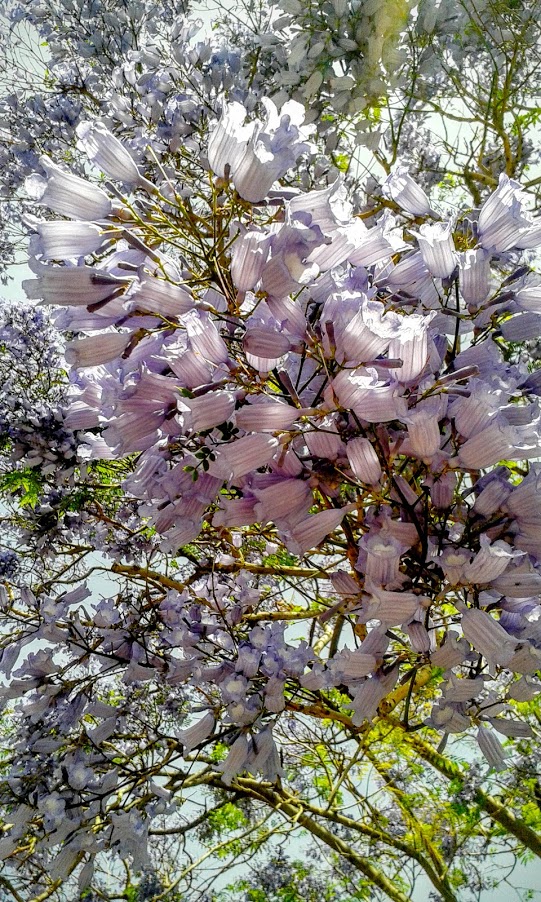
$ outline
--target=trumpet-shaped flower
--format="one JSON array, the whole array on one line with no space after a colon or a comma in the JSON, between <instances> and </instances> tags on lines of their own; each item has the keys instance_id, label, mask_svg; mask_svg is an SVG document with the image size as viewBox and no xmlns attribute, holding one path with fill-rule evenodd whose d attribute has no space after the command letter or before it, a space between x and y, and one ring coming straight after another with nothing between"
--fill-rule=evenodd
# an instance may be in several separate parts
<instances>
[{"instance_id":1,"label":"trumpet-shaped flower","mask_svg":"<svg viewBox=\"0 0 541 902\"><path fill-rule=\"evenodd\" d=\"M77 339L69 343L66 348L66 360L77 367L92 367L109 362L116 359L124 352L133 336L133 332L120 332L99 333L90 337Z\"/></svg>"},{"instance_id":2,"label":"trumpet-shaped flower","mask_svg":"<svg viewBox=\"0 0 541 902\"><path fill-rule=\"evenodd\" d=\"M90 160L108 176L125 184L139 186L154 193L155 188L140 172L132 156L119 140L102 123L87 121L79 124L77 131L79 148L85 152Z\"/></svg>"},{"instance_id":3,"label":"trumpet-shaped flower","mask_svg":"<svg viewBox=\"0 0 541 902\"><path fill-rule=\"evenodd\" d=\"M236 102L225 106L220 120L209 141L209 163L212 170L221 177L230 177L241 197L252 203L260 202L266 197L274 182L284 174L302 153L310 148L306 142L307 130L301 127L304 116L304 107L293 100L285 104L280 113L271 100L263 99L267 115L265 121L243 125L246 113L242 105Z\"/></svg>"},{"instance_id":4,"label":"trumpet-shaped flower","mask_svg":"<svg viewBox=\"0 0 541 902\"><path fill-rule=\"evenodd\" d=\"M221 445L214 455L215 459L210 463L209 472L214 476L228 480L235 480L268 463L275 453L278 447L278 442L276 438L262 434L250 434L230 443Z\"/></svg>"},{"instance_id":5,"label":"trumpet-shaped flower","mask_svg":"<svg viewBox=\"0 0 541 902\"><path fill-rule=\"evenodd\" d=\"M399 566L402 554L407 550L406 546L392 536L381 533L368 533L358 542L361 553L356 569L364 569L365 574L375 586L395 585L399 579Z\"/></svg>"},{"instance_id":6,"label":"trumpet-shaped flower","mask_svg":"<svg viewBox=\"0 0 541 902\"><path fill-rule=\"evenodd\" d=\"M528 200L527 196L518 183L502 173L497 188L484 203L479 213L478 228L481 247L489 251L501 253L515 246L531 229L532 217L527 211L526 205Z\"/></svg>"},{"instance_id":7,"label":"trumpet-shaped flower","mask_svg":"<svg viewBox=\"0 0 541 902\"><path fill-rule=\"evenodd\" d=\"M398 165L386 180L383 185L383 191L386 196L391 198L404 211L414 216L423 216L428 215L431 211L429 199L423 190L408 173L407 166Z\"/></svg>"},{"instance_id":8,"label":"trumpet-shaped flower","mask_svg":"<svg viewBox=\"0 0 541 902\"><path fill-rule=\"evenodd\" d=\"M467 304L474 305L481 305L487 298L490 291L490 253L482 247L462 252L457 255L459 271L459 285L461 294Z\"/></svg>"},{"instance_id":9,"label":"trumpet-shaped flower","mask_svg":"<svg viewBox=\"0 0 541 902\"><path fill-rule=\"evenodd\" d=\"M58 220L49 222L36 222L34 226L37 232L37 238L32 239L35 253L43 258L61 260L82 257L92 253L101 248L108 239L107 231L96 224L84 221L64 221Z\"/></svg>"},{"instance_id":10,"label":"trumpet-shaped flower","mask_svg":"<svg viewBox=\"0 0 541 902\"><path fill-rule=\"evenodd\" d=\"M478 609L467 609L462 616L462 627L465 638L469 641L476 651L482 654L492 665L503 666L509 663L518 645L517 640L510 636L502 626L489 614Z\"/></svg>"},{"instance_id":11,"label":"trumpet-shaped flower","mask_svg":"<svg viewBox=\"0 0 541 902\"><path fill-rule=\"evenodd\" d=\"M249 140L252 136L256 127L256 122L245 126L246 111L240 103L234 102L224 106L221 117L210 137L208 148L208 157L210 167L215 174L222 178L226 178L226 172L231 176L235 171L243 157Z\"/></svg>"},{"instance_id":12,"label":"trumpet-shaped flower","mask_svg":"<svg viewBox=\"0 0 541 902\"><path fill-rule=\"evenodd\" d=\"M443 223L438 222L430 224L426 223L421 225L418 232L415 232L422 257L431 274L435 277L446 278L452 274L456 265L456 252L452 233L454 228L451 222Z\"/></svg>"},{"instance_id":13,"label":"trumpet-shaped flower","mask_svg":"<svg viewBox=\"0 0 541 902\"><path fill-rule=\"evenodd\" d=\"M301 556L321 542L340 525L345 514L351 509L355 509L356 505L352 504L340 509L330 509L308 516L291 529L291 538L286 539L286 545L293 553Z\"/></svg>"},{"instance_id":14,"label":"trumpet-shaped flower","mask_svg":"<svg viewBox=\"0 0 541 902\"><path fill-rule=\"evenodd\" d=\"M368 439L361 437L357 437L348 442L346 448L347 457L352 471L356 478L369 485L378 485L382 473L381 465L375 451L372 445Z\"/></svg>"},{"instance_id":15,"label":"trumpet-shaped flower","mask_svg":"<svg viewBox=\"0 0 541 902\"><path fill-rule=\"evenodd\" d=\"M112 212L112 202L105 192L98 186L62 169L47 157L41 156L40 163L46 174L46 178L36 174L29 176L25 184L27 192L37 201L60 215L88 221L105 219Z\"/></svg>"},{"instance_id":16,"label":"trumpet-shaped flower","mask_svg":"<svg viewBox=\"0 0 541 902\"><path fill-rule=\"evenodd\" d=\"M406 413L406 406L404 398L400 394L400 388L396 383L381 381L373 368L360 368L353 370L345 369L338 373L331 383L331 391L325 391L330 402L334 394L341 407L354 410L357 415L369 422L385 422L399 418Z\"/></svg>"}]
</instances>

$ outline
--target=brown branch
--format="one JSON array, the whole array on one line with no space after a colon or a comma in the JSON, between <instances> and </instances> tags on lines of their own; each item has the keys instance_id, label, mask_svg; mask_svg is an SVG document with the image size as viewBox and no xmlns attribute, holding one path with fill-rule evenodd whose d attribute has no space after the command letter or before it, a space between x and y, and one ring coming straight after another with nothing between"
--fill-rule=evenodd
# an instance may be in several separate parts
<instances>
[{"instance_id":1,"label":"brown branch","mask_svg":"<svg viewBox=\"0 0 541 902\"><path fill-rule=\"evenodd\" d=\"M115 562L111 568L112 572L122 575L130 576L159 584L164 587L183 591L195 578L213 572L230 574L240 571L245 571L259 575L280 576L284 577L330 579L332 574L318 568L299 567L276 565L270 566L239 560L238 562L226 564L215 562L204 565L198 565L195 573L185 582L179 582L157 571L134 565L125 565Z\"/></svg>"}]
</instances>

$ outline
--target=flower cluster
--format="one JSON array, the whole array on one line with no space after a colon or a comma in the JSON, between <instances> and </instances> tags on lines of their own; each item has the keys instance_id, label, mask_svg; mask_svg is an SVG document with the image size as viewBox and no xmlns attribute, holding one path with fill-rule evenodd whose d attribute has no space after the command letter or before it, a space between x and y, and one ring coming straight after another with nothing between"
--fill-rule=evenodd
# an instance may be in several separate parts
<instances>
[{"instance_id":1,"label":"flower cluster","mask_svg":"<svg viewBox=\"0 0 541 902\"><path fill-rule=\"evenodd\" d=\"M271 782L283 775L276 736L281 715L306 698L344 722L353 734L400 702L400 685L408 681L419 698L404 714L447 734L475 729L479 746L491 765L501 768L506 753L497 735L528 738L531 728L516 716L512 703L536 697L540 664L541 468L534 462L541 450L540 379L506 357L506 343L535 339L541 331L539 277L519 263L521 251L541 244L541 231L518 184L505 176L478 212L443 219L404 168L397 167L381 187L387 206L368 226L356 214L340 181L306 193L280 181L309 146L309 133L294 102L279 110L268 101L265 120L255 120L238 104L224 106L192 182L150 182L131 153L102 123L82 123L77 135L92 164L121 186L112 193L46 160L29 186L37 201L65 219L32 221L32 278L25 285L28 296L58 307L57 324L73 336L66 346L72 388L64 428L84 433L78 452L81 463L125 460L123 517L137 517L165 558L189 561L183 583L163 572L117 563L116 572L144 579L145 589L95 600L83 584L65 594L21 591L16 624L1 665L9 681L1 696L17 701L20 726L9 788L19 799L1 854L12 855L27 831L63 845L52 871L59 878L88 856L81 888L91 879L92 855L116 845L146 868L145 841L152 818L168 809L176 778L172 768L165 787L143 778L174 753L179 780L206 747L222 740L227 751L213 761L214 775L226 787L245 771ZM284 598L283 575L322 582L308 609ZM142 706L155 693L163 700L145 729L149 745L135 743ZM421 694L427 668L438 684L437 696ZM289 626L305 619L312 625L308 640ZM119 809L119 791L134 801Z\"/></svg>"},{"instance_id":2,"label":"flower cluster","mask_svg":"<svg viewBox=\"0 0 541 902\"><path fill-rule=\"evenodd\" d=\"M354 2L347 0L328 0L316 6L305 8L299 0L278 0L279 17L274 24L275 31L286 33L287 64L282 73L277 73L277 81L285 90L294 91L302 101L318 101L327 94L330 107L336 113L354 115L364 110L386 93L399 67L401 57L400 45L408 16L410 4L405 0L386 0L382 3Z\"/></svg>"},{"instance_id":3,"label":"flower cluster","mask_svg":"<svg viewBox=\"0 0 541 902\"><path fill-rule=\"evenodd\" d=\"M0 306L0 345L2 349L1 374L2 378L0 435L6 459L3 469L18 461L18 467L38 469L45 475L53 473L58 481L63 470L66 479L74 469L76 448L74 437L70 429L65 426L62 405L65 398L65 382L60 371L61 340L43 309L29 304L3 302Z\"/></svg>"},{"instance_id":4,"label":"flower cluster","mask_svg":"<svg viewBox=\"0 0 541 902\"><path fill-rule=\"evenodd\" d=\"M69 231L38 223L34 279L26 285L30 294L64 307L61 324L84 335L68 344L66 355L80 374L67 422L72 428L88 428L87 456L107 458L139 452L137 463L125 486L170 553L197 539L205 523L219 530L262 526L299 558L326 542L339 554L345 538L352 572L336 567L334 587L359 622L404 627L415 655L429 655L442 666L464 666L481 653L492 667L506 666L527 678L538 669L537 634L528 598L538 585L537 465L520 481L514 463L540 456L539 416L536 377L506 362L495 339L522 340L539 334L535 275L503 276L507 251L538 244L539 230L527 210L519 186L504 176L473 222L445 222L435 217L424 192L399 168L388 178L383 190L407 217L424 217L424 223L407 233L388 212L370 230L354 217L338 182L324 190L276 200L280 214L266 224L231 223L230 277L223 271L216 288L194 291L194 280L171 254L151 252L143 243L142 214L106 205L102 191L48 164L43 201L58 211L69 189L73 205L91 217L97 203L105 219L100 226L71 221ZM222 185L229 176L241 199L253 191L243 175L247 154L258 160L255 139L229 127L241 115L239 106L228 109L210 139L209 162ZM152 194L131 157L111 134L95 127L84 131L83 146L107 174ZM378 654L362 653L360 700L370 690L375 700L354 715L361 722L389 689L376 673L384 635L379 626ZM290 163L293 145L279 136L290 116L287 110L276 125L256 132L282 174ZM437 605L443 600L454 603L465 639L444 641ZM111 247L96 266L82 261L92 248ZM435 722L444 724L455 704L446 690L444 711ZM486 694L476 683L466 701ZM64 256L73 262L62 267L50 261ZM334 684L327 673L319 678L320 686ZM469 248L456 250L458 236Z\"/></svg>"}]
</instances>

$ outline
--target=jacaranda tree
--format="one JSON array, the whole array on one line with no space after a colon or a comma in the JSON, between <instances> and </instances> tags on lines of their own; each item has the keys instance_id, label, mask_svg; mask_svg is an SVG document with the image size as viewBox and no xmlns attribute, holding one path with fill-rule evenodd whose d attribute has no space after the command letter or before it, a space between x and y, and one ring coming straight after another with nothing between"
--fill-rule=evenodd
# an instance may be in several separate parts
<instances>
[{"instance_id":1,"label":"jacaranda tree","mask_svg":"<svg viewBox=\"0 0 541 902\"><path fill-rule=\"evenodd\" d=\"M411 899L416 885L432 900L469 900L510 877L516 863L541 856L539 760L541 633L541 373L535 366L541 326L541 278L535 270L541 227L536 208L541 9L537 0L419 4L349 0L303 4L293 0L218 9L215 31L201 33L196 11L176 2L14 1L7 7L2 131L5 273L24 250L32 276L24 281L25 299L0 308L2 545L0 571L2 705L0 899L29 900L292 900Z\"/></svg>"}]
</instances>

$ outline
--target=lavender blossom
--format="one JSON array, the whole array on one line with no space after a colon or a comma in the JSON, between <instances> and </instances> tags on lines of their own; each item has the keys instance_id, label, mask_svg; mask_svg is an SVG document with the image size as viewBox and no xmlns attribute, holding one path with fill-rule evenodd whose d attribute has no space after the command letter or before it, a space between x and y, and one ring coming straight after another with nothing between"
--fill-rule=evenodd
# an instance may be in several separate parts
<instances>
[{"instance_id":1,"label":"lavender blossom","mask_svg":"<svg viewBox=\"0 0 541 902\"><path fill-rule=\"evenodd\" d=\"M490 663L501 666L506 664L510 661L517 646L517 642L508 634L492 616L485 612L477 609L469 609L462 615L462 625L465 638L473 645L476 650L485 656Z\"/></svg>"},{"instance_id":2,"label":"lavender blossom","mask_svg":"<svg viewBox=\"0 0 541 902\"><path fill-rule=\"evenodd\" d=\"M393 172L387 179L383 186L384 193L394 201L405 211L414 216L423 216L429 214L431 211L429 200L423 189L419 187L411 177L405 167L401 166L397 166Z\"/></svg>"},{"instance_id":3,"label":"lavender blossom","mask_svg":"<svg viewBox=\"0 0 541 902\"><path fill-rule=\"evenodd\" d=\"M373 485L377 485L381 477L382 471L377 454L368 439L362 437L358 437L348 442L346 448L349 464L355 476L366 484Z\"/></svg>"},{"instance_id":4,"label":"lavender blossom","mask_svg":"<svg viewBox=\"0 0 541 902\"><path fill-rule=\"evenodd\" d=\"M39 161L46 174L46 179L36 174L28 177L25 184L27 192L40 203L57 213L68 217L81 219L89 221L105 219L111 213L112 202L105 192L99 187L62 169L44 155Z\"/></svg>"},{"instance_id":5,"label":"lavender blossom","mask_svg":"<svg viewBox=\"0 0 541 902\"><path fill-rule=\"evenodd\" d=\"M456 263L456 252L452 234L453 228L452 222L443 223L438 222L431 224L426 223L420 226L419 232L415 233L423 260L433 276L440 278L447 278L453 273Z\"/></svg>"},{"instance_id":6,"label":"lavender blossom","mask_svg":"<svg viewBox=\"0 0 541 902\"><path fill-rule=\"evenodd\" d=\"M502 173L500 177L498 187L483 205L479 213L478 226L481 246L486 250L500 253L514 247L518 241L525 236L531 227L532 218L525 208L527 197L518 183Z\"/></svg>"},{"instance_id":7,"label":"lavender blossom","mask_svg":"<svg viewBox=\"0 0 541 902\"><path fill-rule=\"evenodd\" d=\"M141 175L136 164L128 150L124 147L120 141L100 123L87 121L81 122L77 129L79 147L84 151L92 162L110 177L126 184L131 184L144 188L152 193L156 188Z\"/></svg>"},{"instance_id":8,"label":"lavender blossom","mask_svg":"<svg viewBox=\"0 0 541 902\"><path fill-rule=\"evenodd\" d=\"M309 146L304 141L308 132L300 127L304 117L304 108L293 100L286 103L279 114L272 101L265 99L266 121L243 126L246 110L236 102L225 107L220 121L209 142L209 161L211 168L222 178L226 176L226 169L241 197L253 204L263 200L273 185Z\"/></svg>"},{"instance_id":9,"label":"lavender blossom","mask_svg":"<svg viewBox=\"0 0 541 902\"><path fill-rule=\"evenodd\" d=\"M480 727L477 736L477 741L482 752L490 766L498 770L502 770L505 765L506 754L500 742L492 731L484 727Z\"/></svg>"}]
</instances>

